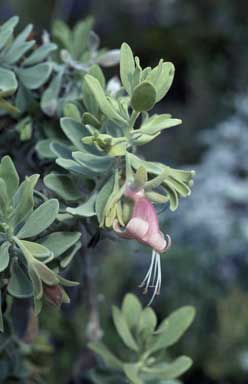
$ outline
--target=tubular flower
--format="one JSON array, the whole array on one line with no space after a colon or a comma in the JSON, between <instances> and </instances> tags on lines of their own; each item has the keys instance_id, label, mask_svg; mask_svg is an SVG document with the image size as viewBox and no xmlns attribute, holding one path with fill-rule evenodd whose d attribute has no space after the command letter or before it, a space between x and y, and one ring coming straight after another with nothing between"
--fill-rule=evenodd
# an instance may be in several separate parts
<instances>
[{"instance_id":1,"label":"tubular flower","mask_svg":"<svg viewBox=\"0 0 248 384\"><path fill-rule=\"evenodd\" d=\"M156 211L153 205L145 196L143 189L136 190L129 186L125 191L125 196L133 200L134 204L131 218L124 230L121 229L117 220L114 221L113 226L114 231L121 237L129 239L134 239L141 243L148 245L153 249L151 263L147 273L144 279L140 285L140 287L144 287L144 293L147 293L149 287L154 288L154 292L149 304L151 304L156 294L160 294L161 282L161 267L160 254L168 250L171 245L171 239L169 235L164 236L162 232L160 231L158 219Z\"/></svg>"}]
</instances>

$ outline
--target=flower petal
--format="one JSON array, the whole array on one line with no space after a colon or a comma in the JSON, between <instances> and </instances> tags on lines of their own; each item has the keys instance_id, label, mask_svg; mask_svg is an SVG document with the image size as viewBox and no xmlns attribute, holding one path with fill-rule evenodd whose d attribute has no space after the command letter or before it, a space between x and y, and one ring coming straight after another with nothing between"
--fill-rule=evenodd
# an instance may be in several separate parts
<instances>
[{"instance_id":1,"label":"flower petal","mask_svg":"<svg viewBox=\"0 0 248 384\"><path fill-rule=\"evenodd\" d=\"M158 252L160 253L164 252L170 248L171 244L171 240L170 236L167 235L167 240L165 239L163 234L160 232L153 234L147 239L147 243L154 249Z\"/></svg>"},{"instance_id":2,"label":"flower petal","mask_svg":"<svg viewBox=\"0 0 248 384\"><path fill-rule=\"evenodd\" d=\"M129 232L132 236L132 237L139 241L145 241L145 239L144 239L148 231L149 227L149 226L148 222L140 218L136 217L133 217L129 222L126 228L128 233Z\"/></svg>"}]
</instances>

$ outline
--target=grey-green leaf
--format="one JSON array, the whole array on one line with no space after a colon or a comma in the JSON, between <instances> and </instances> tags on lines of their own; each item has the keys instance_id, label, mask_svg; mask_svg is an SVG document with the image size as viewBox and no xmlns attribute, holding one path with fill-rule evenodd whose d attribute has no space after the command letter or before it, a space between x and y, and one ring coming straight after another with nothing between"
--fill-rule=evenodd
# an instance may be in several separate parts
<instances>
[{"instance_id":1,"label":"grey-green leaf","mask_svg":"<svg viewBox=\"0 0 248 384\"><path fill-rule=\"evenodd\" d=\"M110 352L108 348L101 342L92 342L88 345L91 350L92 350L101 357L107 366L113 369L115 369L120 370L122 367L122 362Z\"/></svg>"},{"instance_id":2,"label":"grey-green leaf","mask_svg":"<svg viewBox=\"0 0 248 384\"><path fill-rule=\"evenodd\" d=\"M151 347L151 352L155 352L158 350L166 348L174 344L185 332L192 322L194 318L195 314L195 309L190 306L185 306L175 311L167 318L162 322L157 331L153 343Z\"/></svg>"},{"instance_id":3,"label":"grey-green leaf","mask_svg":"<svg viewBox=\"0 0 248 384\"><path fill-rule=\"evenodd\" d=\"M148 378L151 375L157 379L166 380L170 380L178 377L188 370L191 366L192 364L192 360L188 357L186 356L182 356L173 361L174 362L161 364L151 368L147 368L145 371Z\"/></svg>"},{"instance_id":4,"label":"grey-green leaf","mask_svg":"<svg viewBox=\"0 0 248 384\"><path fill-rule=\"evenodd\" d=\"M97 196L95 210L96 208L96 212L98 219L99 223L100 222L102 221L104 209L107 202L113 190L114 184L114 176L111 176L110 178L104 185L99 192Z\"/></svg>"},{"instance_id":5,"label":"grey-green leaf","mask_svg":"<svg viewBox=\"0 0 248 384\"><path fill-rule=\"evenodd\" d=\"M13 94L16 90L18 85L16 77L14 73L10 70L2 68L0 68L0 96L7 96Z\"/></svg>"},{"instance_id":6,"label":"grey-green leaf","mask_svg":"<svg viewBox=\"0 0 248 384\"><path fill-rule=\"evenodd\" d=\"M167 93L173 81L175 70L174 66L171 62L167 62L163 63L162 60L157 67L153 69L147 77L147 80L151 81L156 90L156 102L160 101Z\"/></svg>"},{"instance_id":7,"label":"grey-green leaf","mask_svg":"<svg viewBox=\"0 0 248 384\"><path fill-rule=\"evenodd\" d=\"M101 85L97 79L92 76L86 74L85 79L85 80L87 84L94 96L101 110L110 120L115 121L126 124L126 120L120 115L110 102L106 96L104 91Z\"/></svg>"},{"instance_id":8,"label":"grey-green leaf","mask_svg":"<svg viewBox=\"0 0 248 384\"><path fill-rule=\"evenodd\" d=\"M58 99L62 83L63 73L63 71L60 71L53 79L42 95L41 102L41 108L43 112L47 115L51 117L55 115L56 115L57 111L58 103Z\"/></svg>"},{"instance_id":9,"label":"grey-green leaf","mask_svg":"<svg viewBox=\"0 0 248 384\"><path fill-rule=\"evenodd\" d=\"M126 294L122 304L122 312L125 317L125 318L130 329L135 326L138 322L139 319L142 312L142 307L140 302L135 295L129 293L127 294Z\"/></svg>"},{"instance_id":10,"label":"grey-green leaf","mask_svg":"<svg viewBox=\"0 0 248 384\"><path fill-rule=\"evenodd\" d=\"M23 65L28 66L40 63L42 61L47 58L48 55L52 52L57 49L57 45L53 43L47 43L34 50L34 52L24 61Z\"/></svg>"},{"instance_id":11,"label":"grey-green leaf","mask_svg":"<svg viewBox=\"0 0 248 384\"><path fill-rule=\"evenodd\" d=\"M45 284L50 285L55 285L59 283L59 280L56 274L43 263L37 260L33 260L32 265L33 265L33 269L36 271L40 278Z\"/></svg>"},{"instance_id":12,"label":"grey-green leaf","mask_svg":"<svg viewBox=\"0 0 248 384\"><path fill-rule=\"evenodd\" d=\"M55 220L59 210L59 204L57 199L52 199L47 201L41 205L29 216L24 225L20 230L17 235L17 237L22 238L29 238L37 235L49 227Z\"/></svg>"},{"instance_id":13,"label":"grey-green leaf","mask_svg":"<svg viewBox=\"0 0 248 384\"><path fill-rule=\"evenodd\" d=\"M23 221L28 214L32 210L34 202L33 199L33 194L34 188L38 180L39 176L40 175L33 175L29 177L26 177L25 181L20 185L14 196L14 210L12 214L11 215L11 224L16 225Z\"/></svg>"},{"instance_id":14,"label":"grey-green leaf","mask_svg":"<svg viewBox=\"0 0 248 384\"><path fill-rule=\"evenodd\" d=\"M80 232L55 232L51 234L46 236L41 242L41 244L47 248L53 253L55 258L59 256L65 252L71 247L79 240L81 236Z\"/></svg>"},{"instance_id":15,"label":"grey-green leaf","mask_svg":"<svg viewBox=\"0 0 248 384\"><path fill-rule=\"evenodd\" d=\"M71 142L75 145L78 150L84 150L85 148L82 142L82 139L88 132L84 125L81 123L72 118L66 117L64 117L60 119L60 124L62 129L64 133Z\"/></svg>"},{"instance_id":16,"label":"grey-green leaf","mask_svg":"<svg viewBox=\"0 0 248 384\"><path fill-rule=\"evenodd\" d=\"M97 194L94 194L85 202L77 207L73 208L68 207L66 210L69 213L76 216L85 217L91 217L96 215L95 207L96 199Z\"/></svg>"},{"instance_id":17,"label":"grey-green leaf","mask_svg":"<svg viewBox=\"0 0 248 384\"><path fill-rule=\"evenodd\" d=\"M33 291L32 284L29 278L23 269L20 265L18 260L15 260L13 263L11 272L11 276L8 284L8 288L7 288L10 295L17 298L24 298L32 296Z\"/></svg>"},{"instance_id":18,"label":"grey-green leaf","mask_svg":"<svg viewBox=\"0 0 248 384\"><path fill-rule=\"evenodd\" d=\"M19 19L17 16L14 16L11 18L0 27L0 49L2 49L5 45L9 39L12 35L15 27L18 23Z\"/></svg>"},{"instance_id":19,"label":"grey-green leaf","mask_svg":"<svg viewBox=\"0 0 248 384\"><path fill-rule=\"evenodd\" d=\"M24 246L32 255L33 256L37 258L46 258L52 255L52 253L49 249L38 243L22 240L22 243Z\"/></svg>"},{"instance_id":20,"label":"grey-green leaf","mask_svg":"<svg viewBox=\"0 0 248 384\"><path fill-rule=\"evenodd\" d=\"M15 193L17 190L19 183L19 177L14 164L10 157L8 156L4 156L1 161L0 166L0 177L5 181L7 189L8 196L11 198Z\"/></svg>"},{"instance_id":21,"label":"grey-green leaf","mask_svg":"<svg viewBox=\"0 0 248 384\"><path fill-rule=\"evenodd\" d=\"M132 50L131 49L127 43L123 43L121 47L120 56L120 75L122 83L122 84L130 96L132 92L131 79L132 81L132 76L135 70L135 64Z\"/></svg>"},{"instance_id":22,"label":"grey-green leaf","mask_svg":"<svg viewBox=\"0 0 248 384\"><path fill-rule=\"evenodd\" d=\"M70 175L54 173L51 173L44 178L44 182L47 188L51 189L54 192L61 198L67 201L76 201L80 199L81 198L81 194L79 188L78 189L76 184L75 186L75 181L73 177Z\"/></svg>"},{"instance_id":23,"label":"grey-green leaf","mask_svg":"<svg viewBox=\"0 0 248 384\"><path fill-rule=\"evenodd\" d=\"M151 307L146 307L142 312L140 316L138 327L138 330L139 332L143 337L145 339L151 336L153 333L157 324L157 317L154 311Z\"/></svg>"},{"instance_id":24,"label":"grey-green leaf","mask_svg":"<svg viewBox=\"0 0 248 384\"><path fill-rule=\"evenodd\" d=\"M10 258L9 251L10 243L8 242L4 242L0 247L0 272L2 272L8 267Z\"/></svg>"},{"instance_id":25,"label":"grey-green leaf","mask_svg":"<svg viewBox=\"0 0 248 384\"><path fill-rule=\"evenodd\" d=\"M133 364L129 363L131 364L124 364L123 367L125 373L127 377L130 381L133 384L142 384L144 383L139 376L139 365L137 364Z\"/></svg>"},{"instance_id":26,"label":"grey-green leaf","mask_svg":"<svg viewBox=\"0 0 248 384\"><path fill-rule=\"evenodd\" d=\"M138 132L146 133L147 134L154 135L160 132L165 129L167 129L173 127L182 123L183 122L179 119L169 118L171 117L165 114L161 114L163 115L155 115L150 118L144 122Z\"/></svg>"},{"instance_id":27,"label":"grey-green leaf","mask_svg":"<svg viewBox=\"0 0 248 384\"><path fill-rule=\"evenodd\" d=\"M114 323L119 335L126 346L130 348L132 350L137 352L139 349L137 344L129 328L125 318L123 314L121 312L117 307L113 306L112 312L113 318Z\"/></svg>"},{"instance_id":28,"label":"grey-green leaf","mask_svg":"<svg viewBox=\"0 0 248 384\"><path fill-rule=\"evenodd\" d=\"M20 68L17 73L20 79L20 80L25 87L31 90L34 90L40 87L47 81L51 74L52 70L52 65L49 63L42 63L26 68Z\"/></svg>"}]
</instances>

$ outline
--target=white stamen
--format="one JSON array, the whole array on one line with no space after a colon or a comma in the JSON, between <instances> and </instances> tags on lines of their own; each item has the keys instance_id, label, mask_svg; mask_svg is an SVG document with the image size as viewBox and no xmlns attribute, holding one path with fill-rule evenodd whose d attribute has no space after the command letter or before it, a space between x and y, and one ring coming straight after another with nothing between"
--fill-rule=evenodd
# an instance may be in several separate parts
<instances>
[{"instance_id":1,"label":"white stamen","mask_svg":"<svg viewBox=\"0 0 248 384\"><path fill-rule=\"evenodd\" d=\"M146 275L143 281L142 282L139 286L140 287L144 287L145 284L146 286L144 290L144 293L148 293L147 292L150 282L153 271L156 254L156 253L153 249L152 257L151 261L150 266Z\"/></svg>"},{"instance_id":2,"label":"white stamen","mask_svg":"<svg viewBox=\"0 0 248 384\"><path fill-rule=\"evenodd\" d=\"M151 299L148 305L151 305L156 295L160 294L162 276L161 273L161 267L160 254L154 250L153 251L150 266L146 275L144 279L140 285L140 287L144 287L145 286L144 290L144 294L146 294L148 290L149 287L154 288L154 291ZM150 284L151 280L152 278L152 284Z\"/></svg>"}]
</instances>

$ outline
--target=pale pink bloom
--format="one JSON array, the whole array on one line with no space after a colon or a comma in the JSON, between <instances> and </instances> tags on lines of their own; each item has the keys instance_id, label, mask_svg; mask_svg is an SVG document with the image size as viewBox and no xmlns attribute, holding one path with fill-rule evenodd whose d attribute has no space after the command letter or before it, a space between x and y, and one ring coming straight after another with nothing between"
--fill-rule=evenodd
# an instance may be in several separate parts
<instances>
[{"instance_id":1,"label":"pale pink bloom","mask_svg":"<svg viewBox=\"0 0 248 384\"><path fill-rule=\"evenodd\" d=\"M151 263L148 271L143 281L140 286L144 288L144 293L147 293L149 287L154 287L154 293L150 302L152 302L156 294L160 294L161 282L161 270L160 253L167 251L171 245L171 239L169 235L164 236L162 232L160 231L158 219L156 211L153 205L145 196L143 189L136 190L129 186L126 188L125 195L129 198L134 201L134 205L131 219L124 230L121 229L117 220L114 221L113 228L122 238L134 239L141 243L145 244L151 247L153 250Z\"/></svg>"}]
</instances>

